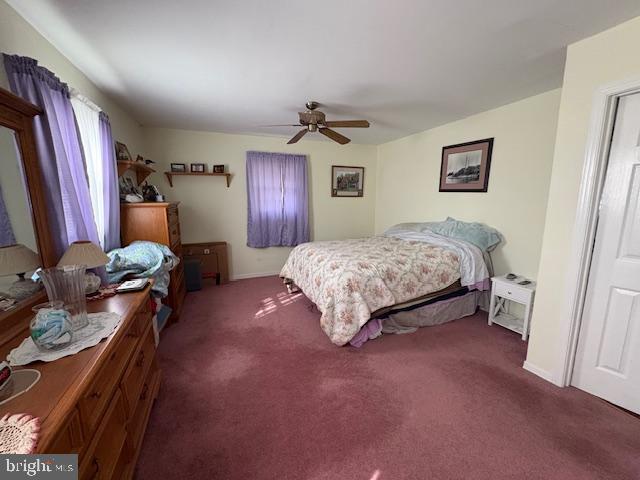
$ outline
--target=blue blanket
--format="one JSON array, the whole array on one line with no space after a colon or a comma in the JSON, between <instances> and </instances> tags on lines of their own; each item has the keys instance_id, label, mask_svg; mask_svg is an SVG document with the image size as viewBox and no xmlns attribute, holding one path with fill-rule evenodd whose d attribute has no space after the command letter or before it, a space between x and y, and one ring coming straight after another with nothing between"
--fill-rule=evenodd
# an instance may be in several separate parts
<instances>
[{"instance_id":1,"label":"blue blanket","mask_svg":"<svg viewBox=\"0 0 640 480\"><path fill-rule=\"evenodd\" d=\"M154 283L152 290L157 296L164 297L168 296L168 288L170 281L170 272L181 260L165 245L147 241L136 241L126 247L112 250L107 254L110 260L106 267L109 283L119 283L127 276L131 275L132 278L154 278Z\"/></svg>"}]
</instances>

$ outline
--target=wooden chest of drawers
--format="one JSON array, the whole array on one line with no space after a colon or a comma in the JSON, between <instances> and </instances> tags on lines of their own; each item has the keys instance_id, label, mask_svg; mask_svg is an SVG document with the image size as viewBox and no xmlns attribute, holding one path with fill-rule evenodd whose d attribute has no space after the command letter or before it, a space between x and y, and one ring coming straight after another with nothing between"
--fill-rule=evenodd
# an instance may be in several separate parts
<instances>
[{"instance_id":1,"label":"wooden chest of drawers","mask_svg":"<svg viewBox=\"0 0 640 480\"><path fill-rule=\"evenodd\" d=\"M52 362L31 364L27 368L36 368L42 373L41 379L31 390L0 407L0 414L24 412L40 418L41 427L37 453L77 453L79 457L79 479L126 479L132 478L152 406L160 387L160 372L155 355L155 347L151 319L149 287L141 292L123 294L89 304L89 311L110 311L122 314L122 323L111 336L96 346ZM28 328L20 335L0 348L0 354L5 355L28 334Z\"/></svg>"},{"instance_id":2,"label":"wooden chest of drawers","mask_svg":"<svg viewBox=\"0 0 640 480\"><path fill-rule=\"evenodd\" d=\"M168 297L164 301L172 309L171 320L178 320L182 309L186 290L182 261L183 256L178 207L178 203L157 202L153 203L121 204L121 236L123 245L127 245L137 240L145 240L163 244L169 247L176 256L180 257L181 262L171 273Z\"/></svg>"}]
</instances>

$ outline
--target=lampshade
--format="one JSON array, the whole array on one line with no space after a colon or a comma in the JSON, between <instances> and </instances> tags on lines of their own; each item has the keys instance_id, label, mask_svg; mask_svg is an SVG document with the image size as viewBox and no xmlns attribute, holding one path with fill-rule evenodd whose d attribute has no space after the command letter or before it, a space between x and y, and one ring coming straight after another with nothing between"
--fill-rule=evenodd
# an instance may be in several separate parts
<instances>
[{"instance_id":1,"label":"lampshade","mask_svg":"<svg viewBox=\"0 0 640 480\"><path fill-rule=\"evenodd\" d=\"M34 252L27 247L21 244L4 247L0 247L0 276L25 273L37 269L40 265L40 257Z\"/></svg>"},{"instance_id":2,"label":"lampshade","mask_svg":"<svg viewBox=\"0 0 640 480\"><path fill-rule=\"evenodd\" d=\"M75 265L84 265L89 269L98 267L107 264L110 260L108 257L99 246L89 241L78 241L71 244L58 263L58 266Z\"/></svg>"}]
</instances>

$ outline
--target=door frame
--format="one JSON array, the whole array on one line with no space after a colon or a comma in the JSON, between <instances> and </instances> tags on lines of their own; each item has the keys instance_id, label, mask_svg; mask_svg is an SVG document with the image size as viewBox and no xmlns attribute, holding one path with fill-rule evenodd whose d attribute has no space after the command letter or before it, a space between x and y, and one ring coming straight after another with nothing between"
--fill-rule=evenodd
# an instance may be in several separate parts
<instances>
[{"instance_id":1,"label":"door frame","mask_svg":"<svg viewBox=\"0 0 640 480\"><path fill-rule=\"evenodd\" d=\"M566 302L563 311L567 313L561 317L561 325L560 347L556 361L557 366L553 381L557 385L563 387L570 385L574 367L582 319L599 214L599 205L607 169L608 159L618 99L623 96L640 92L640 76L605 85L596 90L593 101L589 132L587 138L585 157L580 187L569 261Z\"/></svg>"}]
</instances>

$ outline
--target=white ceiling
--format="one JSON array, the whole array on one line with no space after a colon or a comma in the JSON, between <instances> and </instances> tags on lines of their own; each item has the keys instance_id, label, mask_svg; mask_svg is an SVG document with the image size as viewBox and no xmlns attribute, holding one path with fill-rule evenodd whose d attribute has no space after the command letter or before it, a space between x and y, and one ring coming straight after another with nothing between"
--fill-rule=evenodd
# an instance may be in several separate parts
<instances>
[{"instance_id":1,"label":"white ceiling","mask_svg":"<svg viewBox=\"0 0 640 480\"><path fill-rule=\"evenodd\" d=\"M312 1L296 0L42 0L36 1L6 0L88 76L99 87L114 98L143 125L237 133L293 135L297 128L261 128L264 124L297 123L297 113L308 98L321 102L328 119L366 118L373 124L369 130L337 129L359 143L379 144L561 86L566 45L640 14L639 0L336 0Z\"/></svg>"}]
</instances>

